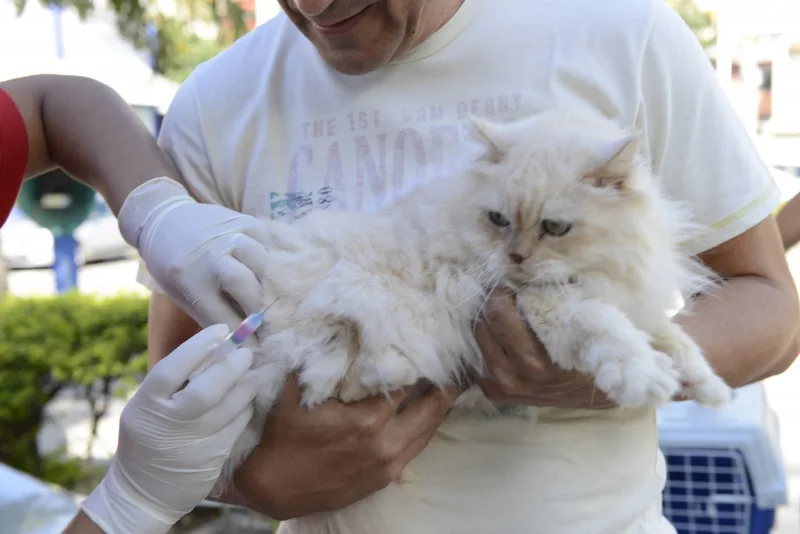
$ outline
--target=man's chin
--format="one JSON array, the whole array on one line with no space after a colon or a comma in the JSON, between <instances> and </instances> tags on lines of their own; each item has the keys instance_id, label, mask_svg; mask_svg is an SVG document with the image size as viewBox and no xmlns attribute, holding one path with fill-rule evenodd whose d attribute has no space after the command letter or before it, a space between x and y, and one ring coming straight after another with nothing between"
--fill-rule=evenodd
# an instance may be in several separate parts
<instances>
[{"instance_id":1,"label":"man's chin","mask_svg":"<svg viewBox=\"0 0 800 534\"><path fill-rule=\"evenodd\" d=\"M376 70L388 63L389 59L377 55L373 52L363 54L356 51L320 51L320 54L324 61L333 69L345 75L354 76L366 74Z\"/></svg>"}]
</instances>

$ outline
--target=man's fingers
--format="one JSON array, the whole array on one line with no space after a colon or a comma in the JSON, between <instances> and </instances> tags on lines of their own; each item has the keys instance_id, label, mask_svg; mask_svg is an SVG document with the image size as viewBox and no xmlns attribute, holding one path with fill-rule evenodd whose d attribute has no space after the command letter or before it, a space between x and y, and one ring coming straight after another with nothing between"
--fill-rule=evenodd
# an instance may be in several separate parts
<instances>
[{"instance_id":1,"label":"man's fingers","mask_svg":"<svg viewBox=\"0 0 800 534\"><path fill-rule=\"evenodd\" d=\"M385 395L371 397L349 404L345 404L338 401L328 401L337 403L336 406L332 404L330 409L336 409L341 417L347 421L354 431L364 434L380 433L388 421L395 417L398 408L413 390L413 386L409 386Z\"/></svg>"},{"instance_id":2,"label":"man's fingers","mask_svg":"<svg viewBox=\"0 0 800 534\"><path fill-rule=\"evenodd\" d=\"M261 284L252 271L231 255L223 255L218 261L217 265L218 281L222 292L230 297L239 307L245 315L237 319L237 323L246 316L263 308L264 302Z\"/></svg>"},{"instance_id":3,"label":"man's fingers","mask_svg":"<svg viewBox=\"0 0 800 534\"><path fill-rule=\"evenodd\" d=\"M513 307L514 303L514 294L508 289L504 287L498 287L491 292L483 308L483 313L488 319L496 315L507 313L509 302Z\"/></svg>"},{"instance_id":4,"label":"man's fingers","mask_svg":"<svg viewBox=\"0 0 800 534\"><path fill-rule=\"evenodd\" d=\"M413 441L396 457L390 468L390 475L396 480L401 476L403 471L407 466L412 461L425 449L430 441L436 433L438 426L434 426Z\"/></svg>"},{"instance_id":5,"label":"man's fingers","mask_svg":"<svg viewBox=\"0 0 800 534\"><path fill-rule=\"evenodd\" d=\"M161 397L168 397L177 392L191 374L201 365L215 345L222 341L230 331L224 324L218 324L202 330L190 338L154 366L141 386L147 393Z\"/></svg>"},{"instance_id":6,"label":"man's fingers","mask_svg":"<svg viewBox=\"0 0 800 534\"><path fill-rule=\"evenodd\" d=\"M289 407L292 409L296 408L300 404L302 391L297 374L291 373L284 382L283 388L279 397L276 405L278 409Z\"/></svg>"},{"instance_id":7,"label":"man's fingers","mask_svg":"<svg viewBox=\"0 0 800 534\"><path fill-rule=\"evenodd\" d=\"M496 289L487 300L484 309L485 322L496 340L503 348L508 357L511 366L523 373L547 371L550 365L546 352L517 308L512 294L507 289Z\"/></svg>"},{"instance_id":8,"label":"man's fingers","mask_svg":"<svg viewBox=\"0 0 800 534\"><path fill-rule=\"evenodd\" d=\"M481 351L487 370L491 373L495 370L509 367L508 358L503 347L495 337L487 324L482 321L478 321L475 326L474 331L475 338Z\"/></svg>"},{"instance_id":9,"label":"man's fingers","mask_svg":"<svg viewBox=\"0 0 800 534\"><path fill-rule=\"evenodd\" d=\"M496 338L488 325L484 323L478 323L475 328L476 339L481 349L488 373L478 384L490 399L500 399L495 389L509 395L519 389L520 384L528 380L530 372L521 362L512 360L506 353L504 348Z\"/></svg>"},{"instance_id":10,"label":"man's fingers","mask_svg":"<svg viewBox=\"0 0 800 534\"><path fill-rule=\"evenodd\" d=\"M415 458L426 446L437 430L460 393L458 389L452 388L442 389L434 388L408 404L405 410L388 423L381 440L383 457L389 461L388 467L390 479L395 479L400 476L405 466Z\"/></svg>"},{"instance_id":11,"label":"man's fingers","mask_svg":"<svg viewBox=\"0 0 800 534\"><path fill-rule=\"evenodd\" d=\"M396 405L395 413L398 414L402 412L408 404L412 402L417 398L423 395L432 389L435 385L427 379L422 379L408 389L407 387L407 395ZM395 392L393 393L397 394L400 392Z\"/></svg>"},{"instance_id":12,"label":"man's fingers","mask_svg":"<svg viewBox=\"0 0 800 534\"><path fill-rule=\"evenodd\" d=\"M426 433L432 428L437 428L442 421L460 393L456 388L434 388L407 404L403 411L387 423L384 436L391 443L395 443L401 446L398 451L403 449L410 443Z\"/></svg>"},{"instance_id":13,"label":"man's fingers","mask_svg":"<svg viewBox=\"0 0 800 534\"><path fill-rule=\"evenodd\" d=\"M235 389L247 392L252 400L255 390L253 385L237 385L252 365L253 355L249 349L239 348L226 355L219 361L215 363L191 380L185 388L174 395L173 399L178 417L182 420L193 420L210 411L219 404L228 393Z\"/></svg>"}]
</instances>

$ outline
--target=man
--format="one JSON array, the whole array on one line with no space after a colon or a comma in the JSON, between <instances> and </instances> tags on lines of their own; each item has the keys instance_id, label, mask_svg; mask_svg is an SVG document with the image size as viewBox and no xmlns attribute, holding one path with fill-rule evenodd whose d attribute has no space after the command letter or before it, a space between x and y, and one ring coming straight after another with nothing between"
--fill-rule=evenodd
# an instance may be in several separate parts
<instances>
[{"instance_id":1,"label":"man","mask_svg":"<svg viewBox=\"0 0 800 534\"><path fill-rule=\"evenodd\" d=\"M696 312L682 324L700 344L717 371L735 387L781 372L794 360L798 318L797 298L772 213L779 193L717 82L709 62L683 21L661 0L503 0L280 0L284 13L238 41L230 49L198 68L182 86L165 119L159 144L179 168L196 198L260 217L299 218L312 207L354 211L378 209L440 173L469 164L475 154L468 127L469 114L509 119L559 106L607 115L642 134L642 152L670 196L683 200L710 229L688 245L729 282L714 298L699 298ZM511 295L501 293L491 300L486 319L475 332L494 379L481 385L495 399L542 406L537 423L517 418L447 420L414 463L414 492L428 508L436 532L578 533L647 534L674 532L659 509L666 468L658 447L654 410L588 410L605 405L586 378L555 370L516 313ZM351 491L342 499L337 489L350 488L346 479L308 475L301 464L286 465L271 454L273 432L266 431L261 445L238 472L237 487L247 503L282 519L345 506L368 493ZM154 362L197 329L143 272L142 280L155 291L151 308L151 357ZM277 493L268 489L270 478L289 469L308 480L308 494ZM406 461L392 461L399 449L387 449L386 463L396 469Z\"/></svg>"}]
</instances>

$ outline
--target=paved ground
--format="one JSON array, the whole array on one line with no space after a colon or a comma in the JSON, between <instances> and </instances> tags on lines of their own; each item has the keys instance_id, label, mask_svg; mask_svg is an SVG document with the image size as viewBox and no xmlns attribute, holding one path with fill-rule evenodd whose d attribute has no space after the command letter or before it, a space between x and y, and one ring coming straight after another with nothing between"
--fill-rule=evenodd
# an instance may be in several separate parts
<instances>
[{"instance_id":1,"label":"paved ground","mask_svg":"<svg viewBox=\"0 0 800 534\"><path fill-rule=\"evenodd\" d=\"M770 402L780 418L783 455L788 477L790 505L779 510L777 527L772 534L800 534L800 412L800 360L790 370L780 376L767 380L765 384ZM84 454L86 450L86 440L89 434L88 412L82 409L80 403L71 399L67 395L55 400L49 408L53 421L43 431L40 442L46 449L66 445L73 454ZM79 284L81 291L106 295L113 294L119 291L145 291L135 283L136 264L134 260L86 266L80 273ZM50 271L23 271L11 273L9 283L11 292L18 295L51 294L54 287ZM111 408L99 431L99 438L94 444L93 453L97 458L111 457L116 445L117 423L123 402L117 401ZM800 248L788 256L796 278L800 282Z\"/></svg>"}]
</instances>

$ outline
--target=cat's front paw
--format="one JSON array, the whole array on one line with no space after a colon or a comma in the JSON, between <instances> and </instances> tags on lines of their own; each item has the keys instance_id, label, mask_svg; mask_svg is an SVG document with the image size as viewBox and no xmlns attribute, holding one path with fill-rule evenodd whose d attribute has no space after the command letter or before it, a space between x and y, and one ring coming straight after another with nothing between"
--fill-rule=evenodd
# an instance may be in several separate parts
<instances>
[{"instance_id":1,"label":"cat's front paw","mask_svg":"<svg viewBox=\"0 0 800 534\"><path fill-rule=\"evenodd\" d=\"M686 397L695 400L701 404L709 406L713 408L720 408L726 405L732 399L733 391L719 376L712 374L697 382L684 384L683 393Z\"/></svg>"},{"instance_id":2,"label":"cat's front paw","mask_svg":"<svg viewBox=\"0 0 800 534\"><path fill-rule=\"evenodd\" d=\"M597 353L590 357L598 363L595 374L595 385L620 406L627 407L660 406L670 401L682 389L678 374L668 356L653 349L647 343L637 343L632 346L620 344L604 344L593 347L588 350Z\"/></svg>"}]
</instances>

